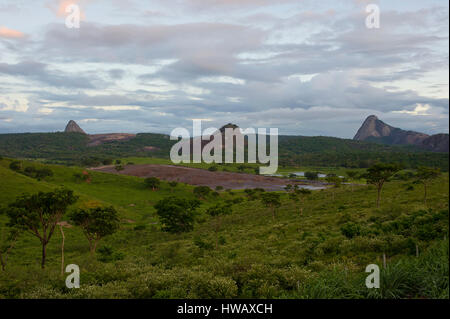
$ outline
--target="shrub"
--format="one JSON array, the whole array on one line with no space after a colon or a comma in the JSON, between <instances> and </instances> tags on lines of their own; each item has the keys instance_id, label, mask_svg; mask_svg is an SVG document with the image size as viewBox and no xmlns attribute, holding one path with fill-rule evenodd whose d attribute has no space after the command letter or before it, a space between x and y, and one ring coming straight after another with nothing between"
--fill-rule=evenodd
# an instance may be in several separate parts
<instances>
[{"instance_id":1,"label":"shrub","mask_svg":"<svg viewBox=\"0 0 450 319\"><path fill-rule=\"evenodd\" d=\"M194 226L194 221L196 213L196 209L200 206L200 201L196 200L190 200L182 198L170 197L159 201L155 206L155 208L163 226L163 230L168 232L175 233L179 233L192 231Z\"/></svg>"},{"instance_id":2,"label":"shrub","mask_svg":"<svg viewBox=\"0 0 450 319\"><path fill-rule=\"evenodd\" d=\"M198 186L194 188L193 192L195 196L199 198L204 199L210 194L211 190L208 186Z\"/></svg>"},{"instance_id":3,"label":"shrub","mask_svg":"<svg viewBox=\"0 0 450 319\"><path fill-rule=\"evenodd\" d=\"M51 169L47 168L43 168L39 170L36 170L35 177L38 179L42 179L44 178L53 176L53 171Z\"/></svg>"},{"instance_id":4,"label":"shrub","mask_svg":"<svg viewBox=\"0 0 450 319\"><path fill-rule=\"evenodd\" d=\"M214 244L213 243L202 240L200 237L195 237L193 242L195 246L196 246L200 249L211 250L214 248Z\"/></svg>"},{"instance_id":5,"label":"shrub","mask_svg":"<svg viewBox=\"0 0 450 319\"><path fill-rule=\"evenodd\" d=\"M18 161L14 161L10 163L9 168L12 170L16 171L20 171L22 168L22 162Z\"/></svg>"},{"instance_id":6,"label":"shrub","mask_svg":"<svg viewBox=\"0 0 450 319\"><path fill-rule=\"evenodd\" d=\"M155 177L149 177L144 180L144 183L147 188L151 188L153 191L159 188L160 184L161 183L159 179Z\"/></svg>"},{"instance_id":7,"label":"shrub","mask_svg":"<svg viewBox=\"0 0 450 319\"><path fill-rule=\"evenodd\" d=\"M135 231L142 231L146 229L146 225L136 225L134 228Z\"/></svg>"},{"instance_id":8,"label":"shrub","mask_svg":"<svg viewBox=\"0 0 450 319\"><path fill-rule=\"evenodd\" d=\"M98 260L102 262L110 262L118 260L122 260L124 258L124 254L121 252L114 252L113 248L110 246L106 245L101 247L97 250L98 256Z\"/></svg>"},{"instance_id":9,"label":"shrub","mask_svg":"<svg viewBox=\"0 0 450 319\"><path fill-rule=\"evenodd\" d=\"M359 225L352 222L348 222L341 227L341 233L345 236L350 239L356 236L360 235L361 231L361 227Z\"/></svg>"},{"instance_id":10,"label":"shrub","mask_svg":"<svg viewBox=\"0 0 450 319\"><path fill-rule=\"evenodd\" d=\"M305 172L304 174L305 178L307 178L309 180L317 180L319 179L318 174L318 172Z\"/></svg>"},{"instance_id":11,"label":"shrub","mask_svg":"<svg viewBox=\"0 0 450 319\"><path fill-rule=\"evenodd\" d=\"M113 162L113 160L108 158L109 159L104 159L102 162L103 165L111 165Z\"/></svg>"}]
</instances>

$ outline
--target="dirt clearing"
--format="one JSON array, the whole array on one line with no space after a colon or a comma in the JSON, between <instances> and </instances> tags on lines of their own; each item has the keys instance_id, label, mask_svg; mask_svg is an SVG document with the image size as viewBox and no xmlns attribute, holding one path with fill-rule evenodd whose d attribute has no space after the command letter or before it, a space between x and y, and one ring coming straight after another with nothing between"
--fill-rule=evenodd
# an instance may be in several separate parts
<instances>
[{"instance_id":1,"label":"dirt clearing","mask_svg":"<svg viewBox=\"0 0 450 319\"><path fill-rule=\"evenodd\" d=\"M96 168L92 168L92 170L111 173L128 175L140 177L156 177L162 180L169 181L174 181L194 185L208 186L214 188L221 185L224 189L235 189L258 188L275 191L282 190L288 184L293 184L293 182L285 179L248 174L227 172L212 172L202 169L168 165L143 164L141 165L128 165L124 166L124 170L117 172L113 166L105 166ZM320 187L307 186L301 185L303 187L313 189L319 189Z\"/></svg>"}]
</instances>

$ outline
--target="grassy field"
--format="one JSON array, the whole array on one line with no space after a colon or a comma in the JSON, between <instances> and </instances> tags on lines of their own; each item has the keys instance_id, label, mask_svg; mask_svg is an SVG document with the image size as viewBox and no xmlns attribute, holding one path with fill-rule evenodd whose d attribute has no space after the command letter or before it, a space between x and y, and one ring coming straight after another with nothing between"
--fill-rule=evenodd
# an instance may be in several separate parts
<instances>
[{"instance_id":1,"label":"grassy field","mask_svg":"<svg viewBox=\"0 0 450 319\"><path fill-rule=\"evenodd\" d=\"M0 298L265 298L449 298L448 283L448 173L444 174L430 186L427 207L423 202L423 186L409 181L392 181L383 188L381 207L375 208L376 190L371 186L356 186L352 192L350 186L316 191L297 202L290 199L287 193L281 193L282 205L276 210L276 219L272 220L272 210L263 206L259 198L248 198L244 191L220 192L219 197L210 196L203 200L192 233L170 234L162 231L153 206L161 199L172 195L194 199L193 186L181 184L172 190L164 181L159 190L153 191L144 187L143 178L95 172L90 172L92 182L77 181L73 174L83 172L83 168L25 162L24 166L49 167L55 175L39 181L8 169L10 160L4 159L0 161L0 206L5 206L23 192L47 191L63 186L75 191L80 198L75 207L94 202L104 205L112 205L120 212L121 226L119 231L100 242L100 247L108 247L114 252L108 260L99 253L90 255L88 242L78 227L65 228L65 264L78 264L81 270L81 289L65 289L65 277L60 274L60 255L61 235L57 231L48 246L48 263L45 270L40 269L40 244L37 238L23 233L12 251L5 272L0 272ZM204 213L208 207L225 200L235 200L232 214L223 217L221 229L217 235L214 230L214 220ZM365 288L365 266L376 262L382 269L382 289L372 290ZM122 162L166 164L165 160L134 158L124 158ZM281 168L281 173L308 170L313 168ZM320 172L341 174L345 170L321 168ZM387 268L382 267L383 253L387 259ZM1 226L6 222L5 216L0 216ZM219 247L215 249L216 236L219 236ZM203 163L198 168L208 168ZM231 165L230 172L237 166Z\"/></svg>"}]
</instances>

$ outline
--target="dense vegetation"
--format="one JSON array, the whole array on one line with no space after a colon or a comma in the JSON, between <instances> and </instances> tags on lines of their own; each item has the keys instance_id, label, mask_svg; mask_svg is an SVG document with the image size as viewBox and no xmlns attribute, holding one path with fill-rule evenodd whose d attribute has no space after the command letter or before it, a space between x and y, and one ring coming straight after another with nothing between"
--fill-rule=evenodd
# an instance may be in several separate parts
<instances>
[{"instance_id":1,"label":"dense vegetation","mask_svg":"<svg viewBox=\"0 0 450 319\"><path fill-rule=\"evenodd\" d=\"M135 138L125 141L114 141L95 146L87 146L89 137L78 133L58 133L51 133L0 134L0 155L13 158L46 159L51 162L56 163L60 162L86 166L94 166L109 163L112 158L138 156L167 158L171 148L175 141L171 141L168 135L145 133L138 134ZM375 143L327 137L279 136L280 166L312 166L362 168L366 168L377 162L394 162L403 164L405 167L414 168L425 165L437 167L444 171L448 171L448 153L439 153L425 152L411 146L389 146Z\"/></svg>"},{"instance_id":2,"label":"dense vegetation","mask_svg":"<svg viewBox=\"0 0 450 319\"><path fill-rule=\"evenodd\" d=\"M8 255L5 271L0 271L0 298L253 298L449 298L448 255L448 172L426 180L428 201L424 202L424 184L417 183L417 177L406 172L384 183L380 205L376 207L377 187L363 184L360 170L351 178L359 184L351 186L343 184L338 188L303 193L291 186L284 192L268 193L261 190L232 191L219 189L215 191L196 188L182 183L172 184L162 181L154 189L141 178L87 171L82 168L21 161L21 172L9 168L13 160L3 159L0 163L0 206L5 208L23 193L52 192L63 187L73 190L78 199L63 215L65 239L65 263L79 264L81 271L81 289L66 289L61 271L61 233L56 231L48 243L46 269L41 269L41 242L34 236L21 231L18 237L9 236L8 217L0 214L0 256ZM105 234L94 254L81 226L87 213L92 214L99 207L114 207L110 212L119 216L120 228ZM374 263L381 267L381 289L365 288L365 266ZM52 170L51 174L39 180L21 173L28 167ZM189 208L189 213L174 220L170 207L180 209ZM321 170L332 178L335 169ZM9 242L15 242L14 247L8 251Z\"/></svg>"},{"instance_id":3,"label":"dense vegetation","mask_svg":"<svg viewBox=\"0 0 450 319\"><path fill-rule=\"evenodd\" d=\"M69 133L58 132L54 133L33 133L11 134L0 134L0 155L4 156L17 158L46 159L50 161L89 166L94 166L102 164L109 161L113 158L127 156L167 156L173 143L167 135L146 133L137 134L136 138L126 141L112 141L105 144L94 146L88 146L89 138L87 135L79 133ZM152 150L145 150L146 145L156 147Z\"/></svg>"},{"instance_id":4,"label":"dense vegetation","mask_svg":"<svg viewBox=\"0 0 450 319\"><path fill-rule=\"evenodd\" d=\"M309 137L287 136L279 136L279 145L280 165L295 166L300 164L306 166L326 166L356 168L367 168L378 162L390 163L393 162L401 164L408 168L416 168L422 165L426 165L440 168L444 171L448 171L449 159L448 153L435 153L422 151L412 146L392 146L368 142L328 137Z\"/></svg>"}]
</instances>

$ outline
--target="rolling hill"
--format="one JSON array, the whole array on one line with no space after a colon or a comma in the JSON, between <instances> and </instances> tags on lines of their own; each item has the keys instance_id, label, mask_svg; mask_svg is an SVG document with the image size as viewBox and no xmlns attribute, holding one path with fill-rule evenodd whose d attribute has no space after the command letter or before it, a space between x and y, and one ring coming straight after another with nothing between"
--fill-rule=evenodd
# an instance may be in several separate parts
<instances>
[{"instance_id":1,"label":"rolling hill","mask_svg":"<svg viewBox=\"0 0 450 319\"><path fill-rule=\"evenodd\" d=\"M92 166L100 165L105 160L124 157L148 157L169 158L170 150L176 141L171 141L169 135L149 133L130 134L120 133L89 135L78 131L72 122L71 126L76 132L35 133L0 134L0 156L15 158L43 159L51 162ZM299 136L281 136L279 138L279 163L283 166L323 166L365 168L377 161L384 162L401 162L407 167L416 167L420 165L429 165L438 167L445 171L448 171L448 154L427 151L415 145L389 145L365 141L319 136L315 137ZM227 124L234 128L234 124ZM223 133L223 128L219 131ZM430 144L434 143L430 139Z\"/></svg>"},{"instance_id":2,"label":"rolling hill","mask_svg":"<svg viewBox=\"0 0 450 319\"><path fill-rule=\"evenodd\" d=\"M432 136L422 133L411 131L402 130L402 129L391 126L378 119L375 115L370 115L364 122L356 134L353 140L364 141L369 141L391 145L413 145L424 150L436 152L449 152L449 134L437 134Z\"/></svg>"}]
</instances>

